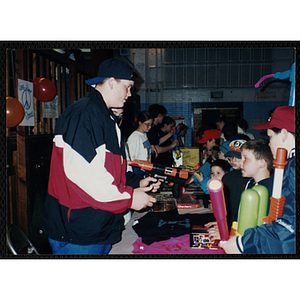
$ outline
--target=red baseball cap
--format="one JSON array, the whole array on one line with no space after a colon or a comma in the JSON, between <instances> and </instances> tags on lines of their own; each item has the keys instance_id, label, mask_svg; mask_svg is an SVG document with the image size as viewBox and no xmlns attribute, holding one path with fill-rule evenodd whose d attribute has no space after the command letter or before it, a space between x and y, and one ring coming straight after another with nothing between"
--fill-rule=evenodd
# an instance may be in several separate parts
<instances>
[{"instance_id":1,"label":"red baseball cap","mask_svg":"<svg viewBox=\"0 0 300 300\"><path fill-rule=\"evenodd\" d=\"M252 128L256 130L267 129L273 128L273 127L281 129L285 129L290 132L295 133L295 107L293 106L282 106L276 108L267 122L263 124L254 126Z\"/></svg>"},{"instance_id":2,"label":"red baseball cap","mask_svg":"<svg viewBox=\"0 0 300 300\"><path fill-rule=\"evenodd\" d=\"M208 129L210 130L205 130L202 139L198 139L198 141L197 142L201 144L206 142L211 139L219 139L220 137L220 131L215 129Z\"/></svg>"}]
</instances>

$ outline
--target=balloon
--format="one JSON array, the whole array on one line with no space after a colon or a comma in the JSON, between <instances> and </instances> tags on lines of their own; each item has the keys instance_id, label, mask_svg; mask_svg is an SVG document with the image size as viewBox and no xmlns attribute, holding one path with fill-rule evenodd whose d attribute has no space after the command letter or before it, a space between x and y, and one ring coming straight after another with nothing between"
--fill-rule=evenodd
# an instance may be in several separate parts
<instances>
[{"instance_id":1,"label":"balloon","mask_svg":"<svg viewBox=\"0 0 300 300\"><path fill-rule=\"evenodd\" d=\"M38 100L42 101L43 102L48 102L52 100L53 100L56 95L56 88L53 82L47 78L39 77L34 80L33 81L34 86L33 93L34 97Z\"/></svg>"},{"instance_id":2,"label":"balloon","mask_svg":"<svg viewBox=\"0 0 300 300\"><path fill-rule=\"evenodd\" d=\"M16 126L23 120L25 112L22 104L16 99L12 97L6 97L6 126L9 127L14 127Z\"/></svg>"}]
</instances>

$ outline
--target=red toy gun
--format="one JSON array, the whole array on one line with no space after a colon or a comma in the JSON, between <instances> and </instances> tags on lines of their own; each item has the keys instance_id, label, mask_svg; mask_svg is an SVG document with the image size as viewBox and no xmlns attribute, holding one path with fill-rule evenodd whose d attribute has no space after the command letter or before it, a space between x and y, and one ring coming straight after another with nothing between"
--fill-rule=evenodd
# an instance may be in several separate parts
<instances>
[{"instance_id":1,"label":"red toy gun","mask_svg":"<svg viewBox=\"0 0 300 300\"><path fill-rule=\"evenodd\" d=\"M182 169L163 166L164 165L150 163L146 161L134 159L133 161L127 161L127 164L135 167L139 167L142 171L148 172L152 177L171 183L175 183L174 184L172 188L173 196L176 198L180 197L179 196L179 186L183 186L185 182L188 178L190 173L186 170L182 170Z\"/></svg>"},{"instance_id":2,"label":"red toy gun","mask_svg":"<svg viewBox=\"0 0 300 300\"><path fill-rule=\"evenodd\" d=\"M262 217L262 221L266 223L270 223L273 221L277 220L277 217L282 215L285 202L285 198L281 196L282 188L283 175L285 167L287 164L286 158L287 156L287 150L283 148L278 148L276 153L276 157L273 161L273 165L275 169L274 174L273 188L272 195L270 198L271 201L269 214L267 217L263 218Z\"/></svg>"}]
</instances>

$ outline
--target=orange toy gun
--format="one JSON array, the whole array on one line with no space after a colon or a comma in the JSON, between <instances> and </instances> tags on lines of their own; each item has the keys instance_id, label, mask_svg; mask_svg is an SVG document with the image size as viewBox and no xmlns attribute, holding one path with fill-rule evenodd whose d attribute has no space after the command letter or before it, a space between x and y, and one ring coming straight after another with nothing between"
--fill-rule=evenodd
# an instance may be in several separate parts
<instances>
[{"instance_id":1,"label":"orange toy gun","mask_svg":"<svg viewBox=\"0 0 300 300\"><path fill-rule=\"evenodd\" d=\"M135 167L139 167L142 171L148 172L151 176L155 178L160 179L166 182L173 183L172 189L173 195L176 198L180 197L179 196L179 186L183 186L185 182L188 178L189 177L189 173L187 170L183 170L178 168L170 167L162 166L164 165L150 163L146 161L134 159L133 161L127 161L127 164Z\"/></svg>"},{"instance_id":2,"label":"orange toy gun","mask_svg":"<svg viewBox=\"0 0 300 300\"><path fill-rule=\"evenodd\" d=\"M278 148L276 153L276 157L273 161L273 165L275 169L274 173L274 177L272 195L270 198L271 201L269 215L261 220L266 223L270 223L273 221L277 220L277 217L282 215L283 213L283 209L285 202L285 198L281 196L283 176L284 170L287 163L286 159L287 155L287 150L283 148Z\"/></svg>"}]
</instances>

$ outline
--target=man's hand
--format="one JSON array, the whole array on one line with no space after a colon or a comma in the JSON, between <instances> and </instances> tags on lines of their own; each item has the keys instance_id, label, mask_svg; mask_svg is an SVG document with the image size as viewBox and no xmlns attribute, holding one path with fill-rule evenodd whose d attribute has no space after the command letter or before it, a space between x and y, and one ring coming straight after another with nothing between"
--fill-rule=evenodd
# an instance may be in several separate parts
<instances>
[{"instance_id":1,"label":"man's hand","mask_svg":"<svg viewBox=\"0 0 300 300\"><path fill-rule=\"evenodd\" d=\"M152 186L147 187L139 188L134 189L131 208L138 211L142 209L147 207L147 206L151 207L154 205L152 204L156 202L156 199L148 195L146 192L150 192L152 188Z\"/></svg>"},{"instance_id":2,"label":"man's hand","mask_svg":"<svg viewBox=\"0 0 300 300\"><path fill-rule=\"evenodd\" d=\"M143 179L140 182L140 187L142 188L147 187L151 187L150 191L154 193L159 189L161 184L161 180L157 180L156 178L151 177L147 177ZM149 183L153 182L152 184ZM150 184L150 186L148 185Z\"/></svg>"}]
</instances>

